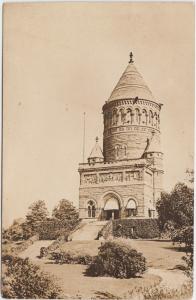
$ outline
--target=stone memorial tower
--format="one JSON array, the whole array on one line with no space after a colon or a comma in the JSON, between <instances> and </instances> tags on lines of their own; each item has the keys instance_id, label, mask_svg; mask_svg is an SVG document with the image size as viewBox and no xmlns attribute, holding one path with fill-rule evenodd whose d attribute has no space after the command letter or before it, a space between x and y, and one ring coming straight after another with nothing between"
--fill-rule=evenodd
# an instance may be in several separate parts
<instances>
[{"instance_id":1,"label":"stone memorial tower","mask_svg":"<svg viewBox=\"0 0 196 300\"><path fill-rule=\"evenodd\" d=\"M79 204L80 218L95 218L101 220L108 220L112 218L156 218L156 202L159 197L162 190L162 185L163 169L162 162L163 156L160 145L160 113L162 104L158 103L135 66L131 52L129 63L127 67L113 91L110 97L103 106L104 127L103 138L103 153L96 137L96 143L86 163L79 164L80 181L79 196Z\"/></svg>"}]
</instances>

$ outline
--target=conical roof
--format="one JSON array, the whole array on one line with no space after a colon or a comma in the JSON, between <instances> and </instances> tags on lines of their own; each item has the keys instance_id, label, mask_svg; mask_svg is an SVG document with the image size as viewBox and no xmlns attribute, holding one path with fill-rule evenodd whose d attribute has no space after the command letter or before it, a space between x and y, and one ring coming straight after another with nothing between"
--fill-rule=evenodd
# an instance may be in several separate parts
<instances>
[{"instance_id":1,"label":"conical roof","mask_svg":"<svg viewBox=\"0 0 196 300\"><path fill-rule=\"evenodd\" d=\"M122 99L136 98L148 100L155 101L155 99L150 90L146 84L143 78L136 68L131 58L130 62L125 71L122 75L116 86L113 91L108 101L109 102L110 101Z\"/></svg>"},{"instance_id":2,"label":"conical roof","mask_svg":"<svg viewBox=\"0 0 196 300\"><path fill-rule=\"evenodd\" d=\"M103 155L101 148L98 143L98 137L96 137L96 141L95 145L92 150L90 154L89 158L104 158Z\"/></svg>"},{"instance_id":3,"label":"conical roof","mask_svg":"<svg viewBox=\"0 0 196 300\"><path fill-rule=\"evenodd\" d=\"M145 153L160 152L161 152L160 145L160 144L154 133L153 134L151 140L149 141L147 146L145 150Z\"/></svg>"}]
</instances>

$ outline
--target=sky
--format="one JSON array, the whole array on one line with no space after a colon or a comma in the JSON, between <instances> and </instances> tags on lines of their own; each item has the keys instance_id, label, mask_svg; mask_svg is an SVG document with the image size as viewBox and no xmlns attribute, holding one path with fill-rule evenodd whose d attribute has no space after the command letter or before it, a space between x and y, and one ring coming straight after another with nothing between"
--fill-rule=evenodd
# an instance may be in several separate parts
<instances>
[{"instance_id":1,"label":"sky","mask_svg":"<svg viewBox=\"0 0 196 300\"><path fill-rule=\"evenodd\" d=\"M30 204L37 200L44 199L50 212L62 197L68 199L78 206L79 186L78 164L82 161L83 135L83 114L86 113L86 126L85 159L87 159L95 142L95 137L99 136L99 141L102 146L103 124L102 106L108 99L112 91L128 64L130 50L134 55L135 65L159 103L163 103L161 114L161 131L162 149L164 153L164 189L170 191L176 183L185 179L185 169L193 166L194 140L194 3L66 3L58 3L13 3L4 5L3 16L3 163L3 225L7 226L16 218L24 217Z\"/></svg>"}]
</instances>

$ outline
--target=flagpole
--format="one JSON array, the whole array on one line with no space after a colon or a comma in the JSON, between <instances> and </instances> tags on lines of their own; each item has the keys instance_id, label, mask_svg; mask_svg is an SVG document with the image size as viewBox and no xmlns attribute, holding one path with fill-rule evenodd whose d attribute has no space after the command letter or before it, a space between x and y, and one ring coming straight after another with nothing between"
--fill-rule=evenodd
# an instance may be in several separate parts
<instances>
[{"instance_id":1,"label":"flagpole","mask_svg":"<svg viewBox=\"0 0 196 300\"><path fill-rule=\"evenodd\" d=\"M86 113L84 112L83 128L83 164L85 161L85 117Z\"/></svg>"}]
</instances>

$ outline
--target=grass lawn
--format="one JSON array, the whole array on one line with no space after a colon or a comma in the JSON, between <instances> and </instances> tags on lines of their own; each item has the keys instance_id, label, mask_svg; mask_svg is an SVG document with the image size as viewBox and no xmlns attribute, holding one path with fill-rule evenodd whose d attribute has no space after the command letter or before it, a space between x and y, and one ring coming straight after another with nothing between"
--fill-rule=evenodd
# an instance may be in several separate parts
<instances>
[{"instance_id":1,"label":"grass lawn","mask_svg":"<svg viewBox=\"0 0 196 300\"><path fill-rule=\"evenodd\" d=\"M64 264L60 265L46 259L40 259L38 258L40 247L45 246L52 241L37 241L20 255L22 257L28 257L37 264L39 264L42 270L49 273L54 276L57 283L63 290L66 299L111 299L115 297L125 298L129 299L129 291L138 287L150 287L165 282L167 287L173 287L174 283L177 289L184 281L183 272L179 270L170 270L183 263L181 259L185 252L180 252L172 243L167 241L145 240L131 240L127 239L126 242L131 243L132 247L143 253L147 260L147 265L149 269L141 278L119 279L108 277L89 277L85 276L86 266L82 265ZM72 252L82 255L83 254L96 255L98 252L98 247L101 245L102 241L93 240L89 241L73 241L60 244L61 250Z\"/></svg>"},{"instance_id":2,"label":"grass lawn","mask_svg":"<svg viewBox=\"0 0 196 300\"><path fill-rule=\"evenodd\" d=\"M173 245L171 241L149 240L131 240L127 239L126 241L132 245L132 247L137 249L138 251L143 253L147 260L148 267L168 269L172 269L179 265L183 265L183 260L181 259L186 253L179 251L178 247ZM98 251L98 247L101 245L101 241L91 240L93 241L74 241L65 243L61 246L61 250L73 252L78 254L82 254L97 255Z\"/></svg>"},{"instance_id":3,"label":"grass lawn","mask_svg":"<svg viewBox=\"0 0 196 300\"><path fill-rule=\"evenodd\" d=\"M165 269L172 269L176 267L178 265L183 265L184 261L183 263L182 256L186 255L184 254L186 253L181 250L180 251L178 246L171 244L173 243L168 241L152 240L131 240L130 243L132 243L133 247L137 249L139 251L143 253L147 260L147 263L148 267L158 268Z\"/></svg>"},{"instance_id":4,"label":"grass lawn","mask_svg":"<svg viewBox=\"0 0 196 300\"><path fill-rule=\"evenodd\" d=\"M121 298L129 298L129 291L138 287L148 287L159 284L161 280L160 273L161 275L161 270L170 270L183 263L181 259L185 252L180 252L172 243L167 241L145 240L127 240L125 241L133 246L132 247L143 253L147 260L148 267L157 269L157 274L153 274L152 272L148 272L141 277L143 278L119 279L108 277L89 277L85 276L86 266L80 265L72 265L66 264L60 265L50 262L42 263L42 268L46 271L56 276L57 283L61 286L65 294L68 298L97 299L102 299L110 298L114 295ZM91 240L93 241L74 241L65 243L60 246L61 250L68 251L77 254L83 254L96 255L98 252L98 248L101 244L102 241ZM170 282L171 287L173 279L175 281L181 275L179 270L174 271L167 271L165 277L170 276L169 282Z\"/></svg>"},{"instance_id":5,"label":"grass lawn","mask_svg":"<svg viewBox=\"0 0 196 300\"><path fill-rule=\"evenodd\" d=\"M88 277L84 275L87 266L79 265L75 265L67 264L61 265L48 263L41 266L43 270L52 274L56 276L56 281L58 285L62 288L65 295L69 298L79 298L86 299L99 298L104 299L104 295L109 295L114 295L117 297L128 298L128 292L133 289L141 286L146 287L153 285L158 285L162 279L160 277L152 274L145 274L142 278L120 279L113 278L109 277Z\"/></svg>"}]
</instances>

